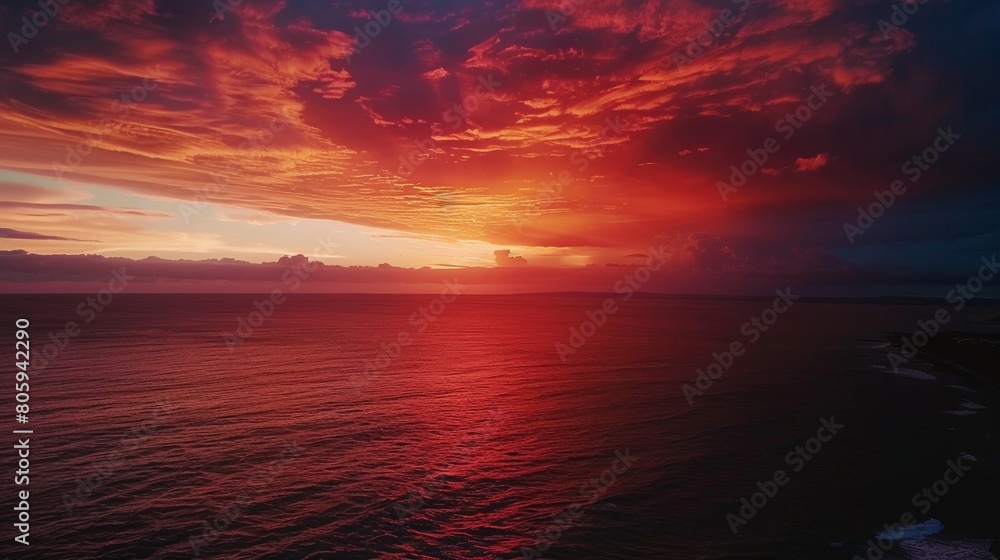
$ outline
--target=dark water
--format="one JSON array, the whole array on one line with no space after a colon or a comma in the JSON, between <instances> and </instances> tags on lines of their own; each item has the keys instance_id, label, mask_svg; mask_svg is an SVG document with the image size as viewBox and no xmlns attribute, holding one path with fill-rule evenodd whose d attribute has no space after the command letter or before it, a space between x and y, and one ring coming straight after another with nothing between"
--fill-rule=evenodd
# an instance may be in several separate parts
<instances>
[{"instance_id":1,"label":"dark water","mask_svg":"<svg viewBox=\"0 0 1000 560\"><path fill-rule=\"evenodd\" d=\"M914 510L910 497L937 479L962 452L975 456L995 436L991 393L914 360L905 376L872 366L887 366L884 332L913 330L935 307L796 303L691 406L680 388L734 341L749 342L740 327L771 302L633 299L563 364L555 349L603 298L557 296L461 297L426 326L409 318L435 299L430 296L299 296L280 306L231 353L222 337L253 311L253 296L119 296L55 354L41 357L50 336L71 320L84 321L75 309L85 296L4 296L0 301L3 339L11 342L14 318L30 318L34 369L31 379L31 547L13 544L14 453L5 452L4 553L21 558L520 558L533 546L541 558L850 558L902 513ZM974 469L919 521L931 520L927 538L898 541L884 558L982 558L997 530L992 478ZM791 480L734 535L726 517L781 468ZM831 416L843 427L796 473L785 454L806 443ZM998 311L969 307L948 328L997 330L977 321ZM380 350L398 339L407 332L411 344L399 349ZM2 400L13 408L14 396L8 386Z\"/></svg>"}]
</instances>

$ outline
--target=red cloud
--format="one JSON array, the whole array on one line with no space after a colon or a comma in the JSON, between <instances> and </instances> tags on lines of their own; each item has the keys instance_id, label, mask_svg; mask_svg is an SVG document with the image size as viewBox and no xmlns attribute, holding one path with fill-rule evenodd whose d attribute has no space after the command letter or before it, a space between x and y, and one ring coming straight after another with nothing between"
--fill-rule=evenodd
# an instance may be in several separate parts
<instances>
[{"instance_id":1,"label":"red cloud","mask_svg":"<svg viewBox=\"0 0 1000 560\"><path fill-rule=\"evenodd\" d=\"M163 14L162 2L108 0L88 3L88 13L66 14L67 33L49 32L28 44L22 56L0 53L5 73L4 97L0 101L0 169L52 177L53 163L65 165L68 150L83 146L89 154L63 178L186 201L202 197L222 206L302 218L324 219L515 246L568 247L587 257L604 248L636 250L666 229L676 234L713 228L749 231L749 209L796 212L835 196L850 196L840 185L820 183L808 192L794 187L795 175L777 170L813 171L830 163L828 152L850 157L833 143L869 107L906 107L926 91L945 101L918 113L926 120L950 110L949 87L931 72L891 72L902 56L916 46L916 36L903 30L883 40L865 3L828 0L770 0L733 2L601 0L582 1L553 32L544 11L568 6L563 0L529 0L472 5L456 10L437 3L411 4L348 64L356 19L331 9L315 19L293 1L244 2L213 22L211 2ZM773 122L799 105L810 86L836 83L839 95L795 135L796 151L820 155L794 160L787 146L740 193L742 205L720 206L714 183L773 131ZM739 12L737 20L695 53L691 47L723 5ZM149 67L159 65L158 86L122 111L121 96L142 85ZM887 127L868 134L883 146L901 146L910 129ZM399 157L415 152L415 172L401 177ZM850 184L866 190L869 170L860 165ZM481 96L476 89L490 76L501 85ZM450 192L458 203L443 206L433 192ZM622 130L606 133L608 118L620 119ZM203 193L219 177L225 178L211 195ZM899 74L915 81L900 88ZM677 52L691 63L675 65Z\"/></svg>"},{"instance_id":2,"label":"red cloud","mask_svg":"<svg viewBox=\"0 0 1000 560\"><path fill-rule=\"evenodd\" d=\"M825 166L829 163L829 154L825 153L821 153L811 158L798 158L795 162L795 170L797 171L804 172L815 171Z\"/></svg>"}]
</instances>

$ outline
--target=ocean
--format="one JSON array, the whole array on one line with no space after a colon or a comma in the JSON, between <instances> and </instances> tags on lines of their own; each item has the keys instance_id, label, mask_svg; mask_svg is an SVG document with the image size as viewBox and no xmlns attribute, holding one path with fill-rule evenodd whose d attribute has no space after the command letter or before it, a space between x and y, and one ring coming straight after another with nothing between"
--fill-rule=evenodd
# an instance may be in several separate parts
<instances>
[{"instance_id":1,"label":"ocean","mask_svg":"<svg viewBox=\"0 0 1000 560\"><path fill-rule=\"evenodd\" d=\"M515 559L667 559L982 558L999 531L996 470L982 469L998 442L995 391L914 357L892 371L889 354L899 350L889 333L912 332L941 305L825 303L635 297L602 316L606 295L459 296L446 301L431 295L294 295L270 307L261 295L118 295L98 311L82 295L0 296L1 332L10 349L3 401L14 408L15 319L28 319L31 347L29 423L6 422L13 429L30 429L30 483L14 485L16 435L8 436L4 553L12 558ZM1000 334L996 308L970 307L954 314L947 329ZM30 490L30 546L15 543L19 490ZM909 512L914 520L890 531ZM871 556L880 536L886 550ZM80 329L65 335L70 320Z\"/></svg>"}]
</instances>

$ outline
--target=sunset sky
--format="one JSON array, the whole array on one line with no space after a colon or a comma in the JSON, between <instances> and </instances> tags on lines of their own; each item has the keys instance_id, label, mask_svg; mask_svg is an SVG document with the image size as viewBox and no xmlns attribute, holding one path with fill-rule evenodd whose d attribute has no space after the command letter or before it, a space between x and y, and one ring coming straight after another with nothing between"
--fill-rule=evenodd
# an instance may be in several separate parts
<instances>
[{"instance_id":1,"label":"sunset sky","mask_svg":"<svg viewBox=\"0 0 1000 560\"><path fill-rule=\"evenodd\" d=\"M260 264L298 253L330 265L446 269L469 267L518 269L516 283L551 289L589 289L592 273L640 264L651 247L665 247L672 260L655 285L659 291L737 292L804 279L817 284L930 284L968 277L1000 244L996 139L1000 110L997 66L1000 38L984 31L1000 22L1000 4L986 0L936 1L894 12L892 2L856 0L531 0L338 2L303 0L244 0L235 5L207 0L69 0L49 19L35 1L4 2L0 16L7 43L0 50L0 252L198 260L231 258ZM898 179L906 188L865 233L850 240L844 227ZM749 157L747 150L769 157L735 191L721 187ZM33 275L8 253L0 282L23 282ZM936 144L946 146L925 169L903 165Z\"/></svg>"}]
</instances>

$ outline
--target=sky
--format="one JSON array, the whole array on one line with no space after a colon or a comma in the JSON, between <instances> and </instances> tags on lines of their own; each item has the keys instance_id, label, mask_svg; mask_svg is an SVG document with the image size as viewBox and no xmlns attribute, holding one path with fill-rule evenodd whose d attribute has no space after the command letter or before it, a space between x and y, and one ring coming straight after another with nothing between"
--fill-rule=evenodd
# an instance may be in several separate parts
<instances>
[{"instance_id":1,"label":"sky","mask_svg":"<svg viewBox=\"0 0 1000 560\"><path fill-rule=\"evenodd\" d=\"M495 290L598 290L658 250L670 256L646 289L665 292L758 293L796 282L826 294L899 294L968 278L1000 246L996 154L1000 4L984 0L899 3L859 0L532 0L323 2L310 0L69 0L49 16L37 0L4 2L0 13L7 42L0 49L0 291L63 289L66 282L95 280L81 263L122 266L152 257L161 264L147 281L222 290L243 280L194 274L189 261L267 263L299 254L332 267L368 269L362 283L438 282L442 271L460 271Z\"/></svg>"}]
</instances>

